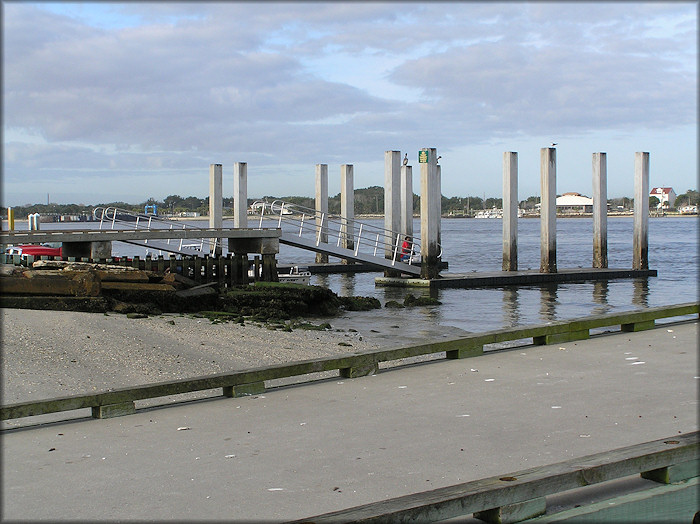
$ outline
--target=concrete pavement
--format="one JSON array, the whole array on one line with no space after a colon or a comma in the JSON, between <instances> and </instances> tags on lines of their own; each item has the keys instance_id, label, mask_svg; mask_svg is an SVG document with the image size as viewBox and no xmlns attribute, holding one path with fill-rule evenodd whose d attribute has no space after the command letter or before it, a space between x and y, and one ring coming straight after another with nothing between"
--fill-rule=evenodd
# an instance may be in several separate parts
<instances>
[{"instance_id":1,"label":"concrete pavement","mask_svg":"<svg viewBox=\"0 0 700 524\"><path fill-rule=\"evenodd\" d=\"M186 520L269 521L292 520L398 496L533 467L696 430L698 374L697 320L635 333L619 333L548 346L528 346L463 360L447 360L382 371L374 376L352 379L333 379L306 385L281 388L251 397L202 400L111 419L88 419L2 432L2 518L6 520Z\"/></svg>"}]
</instances>

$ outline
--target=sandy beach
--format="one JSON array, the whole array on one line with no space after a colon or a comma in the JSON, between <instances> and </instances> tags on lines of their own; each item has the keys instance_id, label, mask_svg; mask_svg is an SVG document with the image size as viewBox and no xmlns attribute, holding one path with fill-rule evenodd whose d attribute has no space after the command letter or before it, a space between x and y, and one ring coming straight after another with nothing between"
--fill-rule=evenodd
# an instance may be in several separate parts
<instances>
[{"instance_id":1,"label":"sandy beach","mask_svg":"<svg viewBox=\"0 0 700 524\"><path fill-rule=\"evenodd\" d=\"M296 329L291 332L270 329L247 322L244 326L233 322L213 324L206 318L175 314L133 319L117 313L102 314L75 312L3 309L1 313L2 323L2 400L3 404L100 391L109 389L218 373L353 352L367 351L379 347L378 341L370 342L357 331L338 328L322 331ZM334 319L310 319L317 325Z\"/></svg>"}]
</instances>

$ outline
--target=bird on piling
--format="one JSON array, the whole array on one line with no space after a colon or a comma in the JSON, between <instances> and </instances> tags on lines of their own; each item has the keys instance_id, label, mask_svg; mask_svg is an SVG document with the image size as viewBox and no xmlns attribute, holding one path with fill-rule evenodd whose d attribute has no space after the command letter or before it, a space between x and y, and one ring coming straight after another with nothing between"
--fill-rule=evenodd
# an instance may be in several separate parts
<instances>
[{"instance_id":1,"label":"bird on piling","mask_svg":"<svg viewBox=\"0 0 700 524\"><path fill-rule=\"evenodd\" d=\"M408 157L406 152L404 159L403 160L403 164L404 166L408 165Z\"/></svg>"},{"instance_id":2,"label":"bird on piling","mask_svg":"<svg viewBox=\"0 0 700 524\"><path fill-rule=\"evenodd\" d=\"M439 156L438 156L436 160L436 163L439 163L439 160L443 157Z\"/></svg>"},{"instance_id":3,"label":"bird on piling","mask_svg":"<svg viewBox=\"0 0 700 524\"><path fill-rule=\"evenodd\" d=\"M552 142L550 145L550 147L554 147L559 144Z\"/></svg>"}]
</instances>

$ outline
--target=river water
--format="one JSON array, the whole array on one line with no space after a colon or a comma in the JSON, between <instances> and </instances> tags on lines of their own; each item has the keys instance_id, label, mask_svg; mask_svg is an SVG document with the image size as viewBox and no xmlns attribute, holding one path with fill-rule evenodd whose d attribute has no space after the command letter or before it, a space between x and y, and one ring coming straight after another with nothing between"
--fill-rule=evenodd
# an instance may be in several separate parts
<instances>
[{"instance_id":1,"label":"river water","mask_svg":"<svg viewBox=\"0 0 700 524\"><path fill-rule=\"evenodd\" d=\"M383 305L390 300L402 302L408 293L415 295L429 294L440 301L441 305L400 309L383 308L369 312L349 312L332 322L334 327L355 329L369 336L387 341L451 335L463 332L478 332L521 325L539 324L589 315L698 301L699 246L697 217L652 217L649 221L649 267L658 271L658 277L591 282L493 288L425 290L414 288L375 287L374 279L379 273L313 275L312 284L328 287L340 295L375 296ZM462 273L500 270L502 261L502 222L498 219L444 219L440 225L444 259L449 265L447 272ZM592 218L557 218L557 266L561 268L592 268ZM633 217L608 217L608 256L610 268L632 268ZM540 253L540 223L538 219L520 219L518 223L518 256L520 269L539 269ZM303 265L315 262L315 253L281 244L278 263ZM91 223L42 224L42 229L77 229L98 227ZM113 249L115 255L126 256L142 255L139 248L116 242ZM383 228L383 219L371 219L363 221ZM209 225L203 221L190 224L205 226ZM413 227L418 231L420 225L417 219Z\"/></svg>"}]
</instances>

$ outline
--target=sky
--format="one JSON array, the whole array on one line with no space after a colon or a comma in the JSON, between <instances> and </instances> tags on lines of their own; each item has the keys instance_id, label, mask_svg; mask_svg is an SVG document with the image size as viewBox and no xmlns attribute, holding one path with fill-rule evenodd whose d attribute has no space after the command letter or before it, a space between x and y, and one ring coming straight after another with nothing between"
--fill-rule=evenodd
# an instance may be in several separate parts
<instances>
[{"instance_id":1,"label":"sky","mask_svg":"<svg viewBox=\"0 0 700 524\"><path fill-rule=\"evenodd\" d=\"M501 197L503 152L518 152L519 199L540 194L540 149L557 142L557 194L572 191L592 195L592 153L607 152L607 197L633 196L635 151L650 152L650 186L670 186L679 194L698 187L698 2L446 2L216 2L39 3L3 1L2 6L2 206L41 203L138 203L171 195L207 197L209 189L209 164L223 164L223 195L232 196L234 162L248 163L248 197L315 195L315 164L328 164L330 196L340 192L340 165L353 164L355 188L384 185L384 152L406 152L413 169L414 192L420 194L418 150L436 147L440 158L444 196Z\"/></svg>"}]
</instances>

